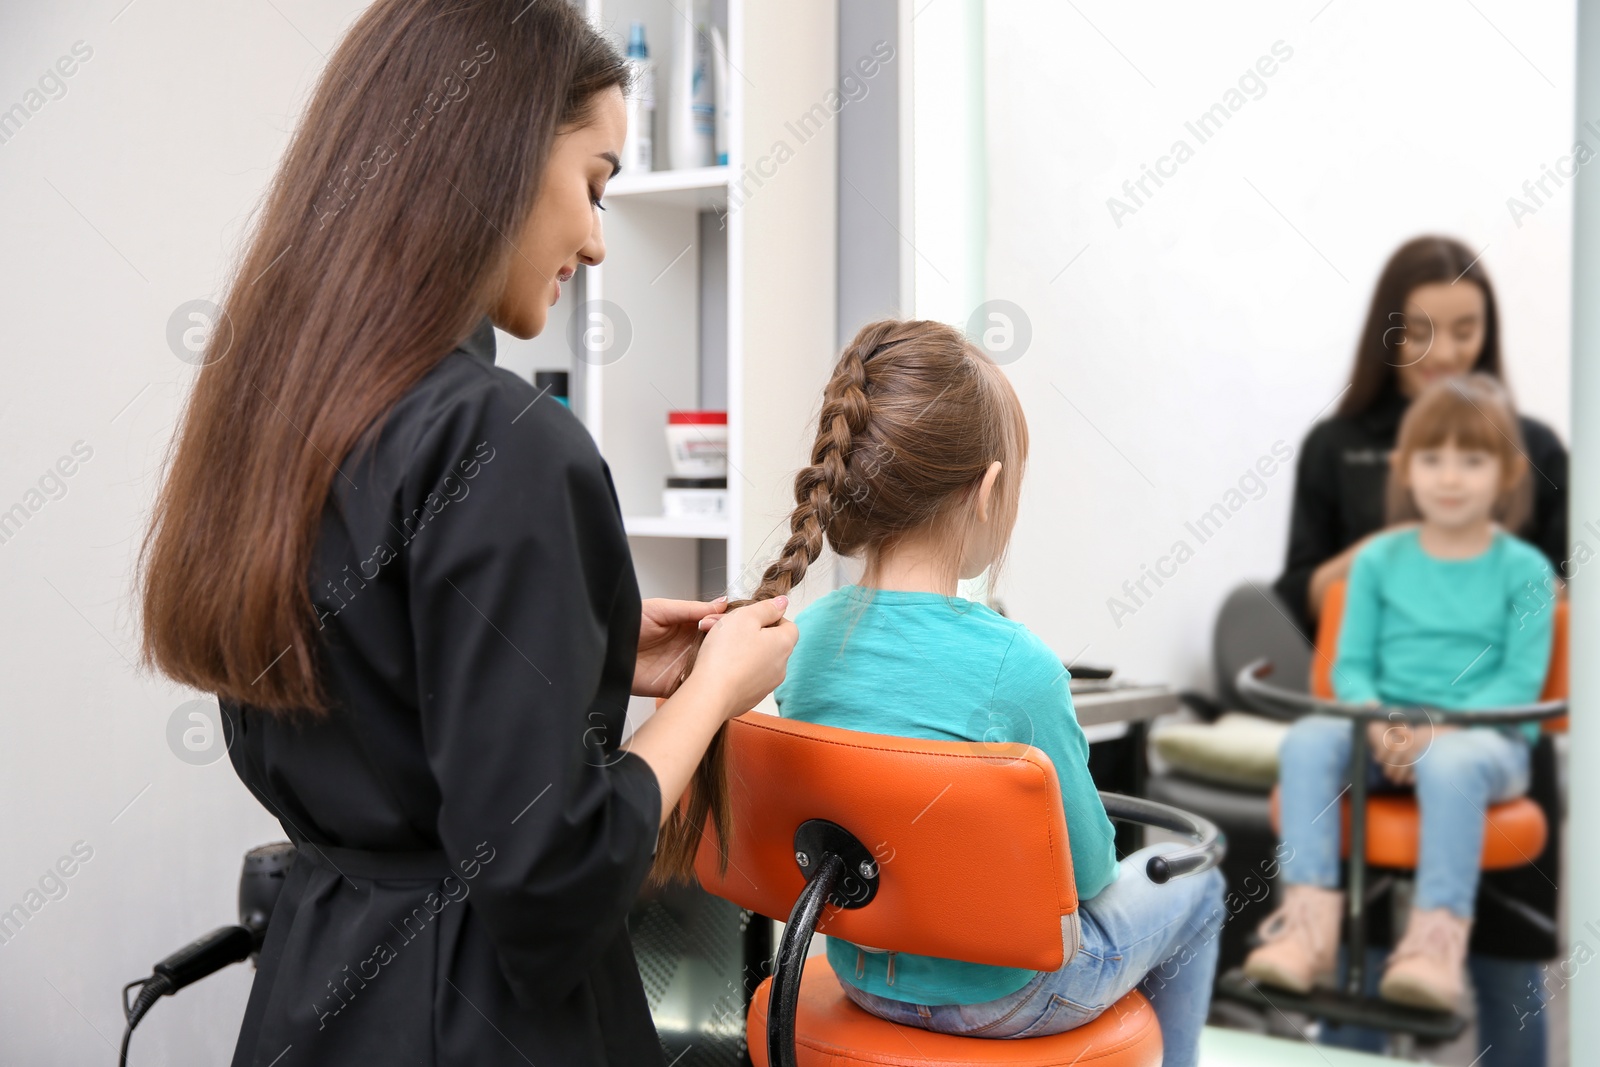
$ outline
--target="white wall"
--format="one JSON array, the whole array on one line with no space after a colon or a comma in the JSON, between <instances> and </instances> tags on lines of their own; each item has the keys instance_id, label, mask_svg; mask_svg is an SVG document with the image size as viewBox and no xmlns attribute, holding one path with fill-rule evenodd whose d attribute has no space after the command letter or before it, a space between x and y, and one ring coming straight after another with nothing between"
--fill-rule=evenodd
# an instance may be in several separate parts
<instances>
[{"instance_id":1,"label":"white wall","mask_svg":"<svg viewBox=\"0 0 1600 1067\"><path fill-rule=\"evenodd\" d=\"M5 254L0 256L0 511L22 500L49 467L81 440L93 454L0 550L0 666L5 706L0 721L0 911L25 900L53 864L81 840L93 855L65 880L66 896L45 903L0 949L0 1062L45 1067L114 1062L121 1033L120 987L193 937L235 919L239 862L247 848L285 836L240 784L227 759L196 767L176 758L165 733L174 708L196 695L132 671L137 645L129 572L165 448L194 371L167 347L167 317L183 301L217 296L223 274L328 50L363 5L358 0L198 3L98 0L81 4L6 4L0 7L0 110L22 101L46 70L81 40L93 54L0 147L0 199ZM238 965L159 1004L134 1036L131 1064L217 1064L229 1059L252 975Z\"/></svg>"},{"instance_id":2,"label":"white wall","mask_svg":"<svg viewBox=\"0 0 1600 1067\"><path fill-rule=\"evenodd\" d=\"M1500 295L1509 378L1521 406L1567 436L1571 182L1518 227L1506 201L1572 149L1573 6L1490 0L1393 4L1372 0L1132 5L1103 1L987 0L988 296L1020 305L1032 330L1031 346L1009 366L1028 411L1033 442L1030 473L1002 600L1065 656L1180 685L1209 684L1209 628L1225 591L1246 578L1274 579L1285 549L1294 471L1281 468L1204 544L1185 529L1279 441L1297 452L1306 429L1341 392L1377 271L1402 240L1427 231L1453 234L1479 250ZM1280 40L1293 52L1204 144L1186 129ZM1134 614L1114 622L1107 601L1154 563L1182 538L1196 551ZM1182 138L1194 153L1118 227L1106 204Z\"/></svg>"}]
</instances>

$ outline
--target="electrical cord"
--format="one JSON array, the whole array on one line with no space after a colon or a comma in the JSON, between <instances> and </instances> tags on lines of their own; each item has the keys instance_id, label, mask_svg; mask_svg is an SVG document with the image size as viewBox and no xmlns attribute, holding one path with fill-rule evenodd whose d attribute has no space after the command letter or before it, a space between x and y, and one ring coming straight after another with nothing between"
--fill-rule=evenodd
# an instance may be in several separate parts
<instances>
[{"instance_id":1,"label":"electrical cord","mask_svg":"<svg viewBox=\"0 0 1600 1067\"><path fill-rule=\"evenodd\" d=\"M123 990L123 1006L127 1024L121 1046L119 1058L119 1067L127 1067L127 1059L132 1032L138 1023L160 997L173 991L172 980L163 975L153 974L149 977L129 983ZM141 989L136 1000L130 1004L128 1000L128 992L136 986Z\"/></svg>"},{"instance_id":2,"label":"electrical cord","mask_svg":"<svg viewBox=\"0 0 1600 1067\"><path fill-rule=\"evenodd\" d=\"M172 993L233 963L247 959L255 949L255 936L250 928L240 925L222 926L198 939L154 965L150 977L127 984L123 990L123 1004L127 1023L119 1066L126 1067L128 1047L134 1027L161 997ZM127 994L135 987L141 988L131 1005Z\"/></svg>"},{"instance_id":3,"label":"electrical cord","mask_svg":"<svg viewBox=\"0 0 1600 1067\"><path fill-rule=\"evenodd\" d=\"M275 903L297 855L296 845L288 841L259 846L246 854L239 887L239 925L222 926L195 940L154 965L148 977L128 983L122 990L122 1004L127 1023L119 1058L119 1067L126 1067L133 1029L161 998L232 964L253 958L261 950ZM136 987L139 991L131 1002L128 996Z\"/></svg>"}]
</instances>

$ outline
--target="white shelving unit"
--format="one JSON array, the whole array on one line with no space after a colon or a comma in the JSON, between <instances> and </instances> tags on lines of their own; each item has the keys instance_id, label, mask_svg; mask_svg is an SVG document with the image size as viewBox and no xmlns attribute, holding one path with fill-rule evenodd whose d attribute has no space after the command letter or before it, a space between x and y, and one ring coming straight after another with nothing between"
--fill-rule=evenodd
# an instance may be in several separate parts
<instances>
[{"instance_id":1,"label":"white shelving unit","mask_svg":"<svg viewBox=\"0 0 1600 1067\"><path fill-rule=\"evenodd\" d=\"M727 591L743 595L786 533L794 469L806 460L810 419L835 354L837 131L812 136L777 167L771 157L780 139L794 146L792 120L810 113L838 83L836 5L713 0L698 13L723 32L729 50L731 127L727 165L618 175L605 195L606 261L580 272L581 283L555 307L533 363L539 369L568 369L572 404L608 461L624 515L643 595L693 598ZM729 516L721 519L668 519L661 515L661 495L669 469L665 430L669 410L727 410L729 437ZM624 49L631 20L643 20L656 73L655 154L658 168L667 162L673 52L691 0L583 0L587 16Z\"/></svg>"},{"instance_id":2,"label":"white shelving unit","mask_svg":"<svg viewBox=\"0 0 1600 1067\"><path fill-rule=\"evenodd\" d=\"M666 538L727 540L733 526L727 519L696 518L672 518L660 516L625 517L625 526L629 537L661 537Z\"/></svg>"},{"instance_id":3,"label":"white shelving unit","mask_svg":"<svg viewBox=\"0 0 1600 1067\"><path fill-rule=\"evenodd\" d=\"M633 175L621 174L608 187L607 200L620 197L634 203L642 202L705 211L724 211L728 200L728 165L681 170L662 170Z\"/></svg>"}]
</instances>

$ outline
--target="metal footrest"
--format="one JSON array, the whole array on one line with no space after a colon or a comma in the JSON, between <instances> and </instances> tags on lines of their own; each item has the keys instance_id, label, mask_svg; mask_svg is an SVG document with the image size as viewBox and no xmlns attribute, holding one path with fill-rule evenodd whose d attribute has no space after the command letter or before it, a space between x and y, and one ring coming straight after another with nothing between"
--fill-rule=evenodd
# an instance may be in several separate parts
<instances>
[{"instance_id":1,"label":"metal footrest","mask_svg":"<svg viewBox=\"0 0 1600 1067\"><path fill-rule=\"evenodd\" d=\"M1456 1013L1430 1011L1392 1003L1377 997L1356 997L1344 992L1316 989L1304 995L1259 984L1245 975L1241 969L1233 969L1218 977L1213 995L1286 1013L1295 1012L1330 1022L1363 1026L1395 1033L1408 1034L1425 1041L1449 1041L1457 1037L1466 1027L1468 1020Z\"/></svg>"}]
</instances>

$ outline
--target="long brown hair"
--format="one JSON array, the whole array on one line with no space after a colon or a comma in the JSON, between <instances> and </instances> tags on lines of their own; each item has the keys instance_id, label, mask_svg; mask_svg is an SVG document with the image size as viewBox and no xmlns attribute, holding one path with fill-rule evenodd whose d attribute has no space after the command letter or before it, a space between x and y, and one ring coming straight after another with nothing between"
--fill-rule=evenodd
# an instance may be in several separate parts
<instances>
[{"instance_id":1,"label":"long brown hair","mask_svg":"<svg viewBox=\"0 0 1600 1067\"><path fill-rule=\"evenodd\" d=\"M930 531L948 537L953 549L960 550L958 531L950 529L996 459L1003 465L993 498L996 528L1008 532L1015 518L1028 445L1027 427L1020 402L1000 366L953 327L934 321L884 320L865 325L844 350L825 388L809 463L795 477L789 537L776 560L767 567L752 597L729 608L781 595L797 586L828 544L841 556L864 556L870 578L877 555L908 533ZM708 821L721 844L730 838L723 730L719 730L698 766L684 802L672 812L660 835L652 877L659 882L691 878L702 832Z\"/></svg>"},{"instance_id":2,"label":"long brown hair","mask_svg":"<svg viewBox=\"0 0 1600 1067\"><path fill-rule=\"evenodd\" d=\"M1476 284L1483 294L1485 309L1483 344L1472 370L1502 378L1497 306L1493 287L1478 255L1459 241L1443 236L1422 236L1404 243L1388 260L1377 282L1358 343L1349 387L1338 408L1339 416L1357 416L1369 410L1396 378L1397 347L1402 336L1406 302L1413 290L1430 283L1450 284L1462 280Z\"/></svg>"},{"instance_id":3,"label":"long brown hair","mask_svg":"<svg viewBox=\"0 0 1600 1067\"><path fill-rule=\"evenodd\" d=\"M309 577L321 516L335 478L358 485L362 474L350 457L360 443L373 441L391 408L472 329L502 290L516 235L523 231L558 131L586 121L595 93L628 82L618 53L564 0L380 0L361 15L329 60L261 207L260 219L220 302L224 324L211 332L140 554L144 663L187 685L269 710L328 710L316 671L316 636Z\"/></svg>"},{"instance_id":4,"label":"long brown hair","mask_svg":"<svg viewBox=\"0 0 1600 1067\"><path fill-rule=\"evenodd\" d=\"M1523 525L1532 507L1532 485L1518 418L1503 384L1487 374L1473 373L1436 382L1424 389L1409 406L1399 428L1387 489L1387 520L1392 524L1421 518L1406 478L1411 458L1416 452L1453 443L1458 449L1487 452L1499 458L1504 485L1493 508L1493 516L1505 529L1515 531Z\"/></svg>"}]
</instances>

